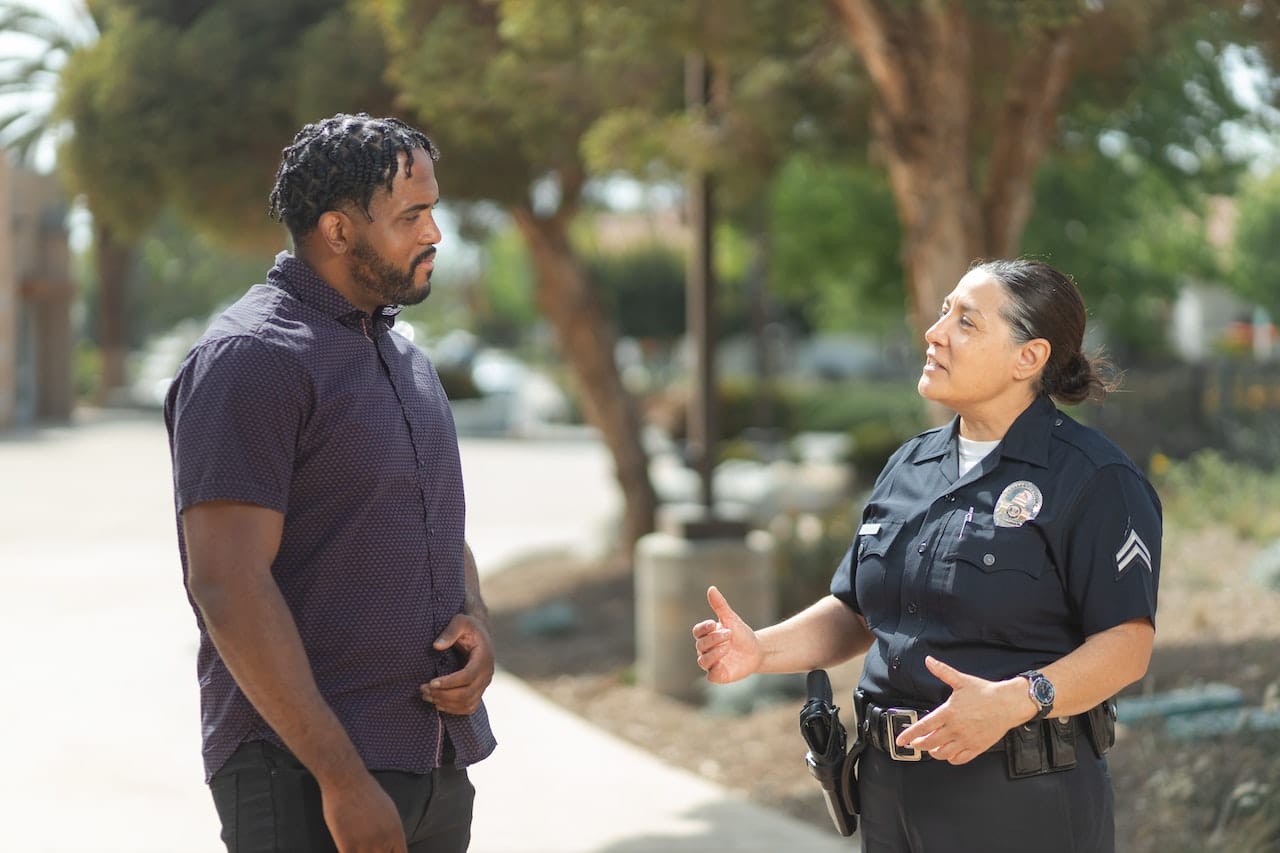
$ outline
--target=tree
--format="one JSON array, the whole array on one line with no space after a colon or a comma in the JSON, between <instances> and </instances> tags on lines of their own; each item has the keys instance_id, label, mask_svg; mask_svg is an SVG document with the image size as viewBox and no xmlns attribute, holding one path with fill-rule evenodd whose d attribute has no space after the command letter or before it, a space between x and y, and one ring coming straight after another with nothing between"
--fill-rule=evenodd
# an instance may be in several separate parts
<instances>
[{"instance_id":1,"label":"tree","mask_svg":"<svg viewBox=\"0 0 1280 853\"><path fill-rule=\"evenodd\" d=\"M973 259L1015 254L1033 205L1036 168L1058 139L1064 111L1106 108L1117 114L1148 66L1193 29L1214 51L1232 38L1274 41L1279 21L1263 4L1216 0L1118 0L1102 3L1079 0L831 0L877 92L870 118L876 153L887 169L903 234L903 249L913 325L919 335L930 325L943 298ZM1193 147L1153 151L1150 156L1177 160L1211 142L1208 128L1184 125ZM1222 93L1212 82L1206 87L1165 90L1165 95L1181 103ZM1141 113L1131 114L1134 130L1149 130Z\"/></svg>"},{"instance_id":2,"label":"tree","mask_svg":"<svg viewBox=\"0 0 1280 853\"><path fill-rule=\"evenodd\" d=\"M373 67L351 68L379 60L378 40L332 16L341 2L225 3L197 17L191 4L120 0L100 0L91 7L101 37L69 54L61 69L56 115L75 129L59 150L59 165L74 189L83 194L93 215L104 392L124 385L129 338L126 282L134 266L133 248L166 205L233 246L258 250L281 244L281 232L260 215L281 148L296 127L298 114L314 118L332 103L384 105L390 100ZM295 47L307 56L328 56L331 61L301 63L276 49L286 30L299 41ZM361 81L363 88L354 94L349 79Z\"/></svg>"},{"instance_id":3,"label":"tree","mask_svg":"<svg viewBox=\"0 0 1280 853\"><path fill-rule=\"evenodd\" d=\"M367 0L360 7L378 19L389 46L391 76L405 103L442 146L441 183L448 198L487 199L503 206L530 251L538 307L549 320L574 375L587 419L598 427L612 455L624 498L623 545L628 548L655 525L656 497L648 473L648 457L641 442L638 406L623 386L614 358L617 334L570 234L593 173L583 155L584 136L609 110L636 103L679 103L680 55L661 39L662 18L624 4L595 4L563 0L517 0L416 3Z\"/></svg>"},{"instance_id":4,"label":"tree","mask_svg":"<svg viewBox=\"0 0 1280 853\"><path fill-rule=\"evenodd\" d=\"M104 18L81 7L69 21L58 18L46 11L17 2L0 3L0 31L27 39L33 50L13 53L0 62L0 94L6 95L8 106L0 112L0 144L15 151L21 159L31 162L42 145L55 144L66 137L67 123L56 104L58 87L67 63L95 43ZM125 366L128 344L127 282L134 258L132 244L119 238L107 221L95 216L93 252L98 291L97 338L103 359L98 392L106 398L126 383Z\"/></svg>"},{"instance_id":5,"label":"tree","mask_svg":"<svg viewBox=\"0 0 1280 853\"><path fill-rule=\"evenodd\" d=\"M341 110L400 114L426 127L446 152L440 175L448 199L493 200L505 206L530 249L542 311L550 318L580 385L584 408L612 451L625 498L624 544L652 529L656 505L634 403L623 391L613 360L613 335L567 234L589 176L577 152L577 139L598 115L599 103L615 103L637 83L660 96L680 65L652 54L652 40L630 52L605 47L645 22L624 10L579 3L545 16L525 3L359 3L379 15L351 15L342 0L234 0L194 5L176 0L104 0L109 22L95 48L73 58L65 71L63 107L77 130L66 151L69 170L106 222L135 235L154 218L159 200L168 201L186 220L241 246L280 241L281 233L259 216L282 147L301 123ZM388 61L382 33L393 50ZM596 46L581 56L582 43ZM391 87L383 81L389 63Z\"/></svg>"}]
</instances>

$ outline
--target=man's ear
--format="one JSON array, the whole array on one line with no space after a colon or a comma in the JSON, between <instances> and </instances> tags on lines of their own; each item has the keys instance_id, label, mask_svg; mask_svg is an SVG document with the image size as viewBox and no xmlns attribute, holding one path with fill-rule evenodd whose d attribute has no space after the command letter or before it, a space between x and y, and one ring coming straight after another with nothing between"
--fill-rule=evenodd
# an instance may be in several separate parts
<instances>
[{"instance_id":1,"label":"man's ear","mask_svg":"<svg viewBox=\"0 0 1280 853\"><path fill-rule=\"evenodd\" d=\"M1044 338L1035 338L1020 345L1014 368L1015 379L1021 380L1033 377L1040 373L1046 365L1051 353L1051 344Z\"/></svg>"},{"instance_id":2,"label":"man's ear","mask_svg":"<svg viewBox=\"0 0 1280 853\"><path fill-rule=\"evenodd\" d=\"M329 210L320 215L316 231L317 235L331 253L337 255L344 254L350 250L355 240L355 235L352 222L345 213L335 210Z\"/></svg>"}]
</instances>

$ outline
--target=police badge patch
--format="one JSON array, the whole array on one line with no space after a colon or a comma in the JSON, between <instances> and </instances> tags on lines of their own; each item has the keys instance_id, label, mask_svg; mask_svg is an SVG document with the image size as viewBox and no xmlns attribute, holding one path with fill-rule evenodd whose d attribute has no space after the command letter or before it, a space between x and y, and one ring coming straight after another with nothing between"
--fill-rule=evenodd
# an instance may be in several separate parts
<instances>
[{"instance_id":1,"label":"police badge patch","mask_svg":"<svg viewBox=\"0 0 1280 853\"><path fill-rule=\"evenodd\" d=\"M1030 481L1020 480L1009 484L1001 493L994 510L994 522L997 527L1019 527L1038 516L1043 504L1043 496L1039 488Z\"/></svg>"}]
</instances>

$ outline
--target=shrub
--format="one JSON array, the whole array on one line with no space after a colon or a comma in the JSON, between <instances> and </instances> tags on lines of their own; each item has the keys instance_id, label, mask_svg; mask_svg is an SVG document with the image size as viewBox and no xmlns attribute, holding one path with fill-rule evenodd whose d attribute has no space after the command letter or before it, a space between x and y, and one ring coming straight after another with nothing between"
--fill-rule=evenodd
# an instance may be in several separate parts
<instances>
[{"instance_id":1,"label":"shrub","mask_svg":"<svg viewBox=\"0 0 1280 853\"><path fill-rule=\"evenodd\" d=\"M1194 453L1186 461L1173 461L1159 454L1152 457L1150 468L1152 478L1162 501L1166 523L1187 529L1198 529L1214 524L1225 524L1242 538L1260 542L1267 542L1280 537L1280 477L1252 466L1229 460L1217 450L1207 449Z\"/></svg>"}]
</instances>

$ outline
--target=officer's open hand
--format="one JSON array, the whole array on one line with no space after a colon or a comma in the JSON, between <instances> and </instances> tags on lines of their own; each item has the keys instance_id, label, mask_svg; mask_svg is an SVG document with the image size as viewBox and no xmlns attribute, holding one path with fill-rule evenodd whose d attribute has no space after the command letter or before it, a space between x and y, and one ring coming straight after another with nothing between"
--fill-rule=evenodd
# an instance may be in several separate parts
<instances>
[{"instance_id":1,"label":"officer's open hand","mask_svg":"<svg viewBox=\"0 0 1280 853\"><path fill-rule=\"evenodd\" d=\"M439 652L455 646L462 652L466 662L463 668L453 673L435 678L428 683L420 685L420 694L424 700L433 704L442 712L458 715L473 714L479 707L483 693L492 680L495 668L493 645L488 631L480 620L465 613L458 613L432 645Z\"/></svg>"},{"instance_id":2,"label":"officer's open hand","mask_svg":"<svg viewBox=\"0 0 1280 853\"><path fill-rule=\"evenodd\" d=\"M935 710L901 732L896 740L899 746L927 750L933 758L957 765L966 763L993 745L1013 726L1020 722L1018 706L1009 702L1010 693L1001 686L1006 683L990 681L964 673L928 655L924 661L929 671L953 689L950 697Z\"/></svg>"},{"instance_id":3,"label":"officer's open hand","mask_svg":"<svg viewBox=\"0 0 1280 853\"><path fill-rule=\"evenodd\" d=\"M756 633L739 617L716 587L710 586L706 597L717 619L699 622L692 628L698 664L707 674L707 680L716 683L730 683L755 673L760 665L763 655Z\"/></svg>"}]
</instances>

